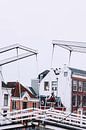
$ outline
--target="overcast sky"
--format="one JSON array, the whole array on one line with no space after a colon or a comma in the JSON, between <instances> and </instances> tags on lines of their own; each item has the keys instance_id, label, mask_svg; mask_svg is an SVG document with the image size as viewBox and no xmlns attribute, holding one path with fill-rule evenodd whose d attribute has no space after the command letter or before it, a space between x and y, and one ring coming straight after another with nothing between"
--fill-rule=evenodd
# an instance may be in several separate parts
<instances>
[{"instance_id":1,"label":"overcast sky","mask_svg":"<svg viewBox=\"0 0 86 130\"><path fill-rule=\"evenodd\" d=\"M46 69L50 69L51 65L52 44L52 40L60 39L61 40L83 41L86 41L86 0L0 0L0 46L1 48L5 46L10 45L17 43L27 46L34 49L38 50L39 54L38 55L38 67L37 65L36 58L34 57L27 58L23 60L19 61L19 65L15 63L9 64L2 67L4 79L6 81L14 81L18 80L24 84L27 85L31 84L30 83L30 79L34 78L38 75L36 74L39 73ZM60 67L64 64L68 64L68 52L56 46L55 50L53 62L53 67ZM82 54L73 53L72 57L71 58L71 64L73 67L77 67L81 69L86 69L86 54Z\"/></svg>"}]
</instances>

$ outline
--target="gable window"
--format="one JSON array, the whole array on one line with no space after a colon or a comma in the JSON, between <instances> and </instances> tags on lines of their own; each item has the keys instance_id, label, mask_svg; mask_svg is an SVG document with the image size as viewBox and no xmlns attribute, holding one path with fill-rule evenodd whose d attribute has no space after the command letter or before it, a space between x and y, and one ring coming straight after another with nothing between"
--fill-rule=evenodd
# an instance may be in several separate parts
<instances>
[{"instance_id":1,"label":"gable window","mask_svg":"<svg viewBox=\"0 0 86 130\"><path fill-rule=\"evenodd\" d=\"M68 76L68 72L64 72L64 77L67 77Z\"/></svg>"},{"instance_id":2,"label":"gable window","mask_svg":"<svg viewBox=\"0 0 86 130\"><path fill-rule=\"evenodd\" d=\"M73 80L73 91L77 91L77 80Z\"/></svg>"},{"instance_id":3,"label":"gable window","mask_svg":"<svg viewBox=\"0 0 86 130\"><path fill-rule=\"evenodd\" d=\"M4 94L4 106L8 106L8 94Z\"/></svg>"},{"instance_id":4,"label":"gable window","mask_svg":"<svg viewBox=\"0 0 86 130\"><path fill-rule=\"evenodd\" d=\"M44 83L44 89L45 91L49 91L49 83L50 82L46 81Z\"/></svg>"}]
</instances>

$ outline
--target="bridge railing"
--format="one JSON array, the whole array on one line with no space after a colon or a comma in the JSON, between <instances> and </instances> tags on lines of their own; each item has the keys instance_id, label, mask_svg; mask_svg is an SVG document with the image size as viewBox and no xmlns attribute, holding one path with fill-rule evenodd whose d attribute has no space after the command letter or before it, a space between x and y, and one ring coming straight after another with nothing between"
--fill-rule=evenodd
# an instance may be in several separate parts
<instances>
[{"instance_id":1,"label":"bridge railing","mask_svg":"<svg viewBox=\"0 0 86 130\"><path fill-rule=\"evenodd\" d=\"M85 127L86 129L86 116L81 114L69 113L65 111L56 110L52 108L50 109L44 109L44 110L36 108L32 109L34 108L27 108L29 109L18 110L11 112L3 114L2 115L0 119L0 123L3 124L15 122L28 121L30 120L31 122L32 119L44 121L46 122L49 121L57 123L59 122L60 123L71 125L82 127Z\"/></svg>"},{"instance_id":2,"label":"bridge railing","mask_svg":"<svg viewBox=\"0 0 86 130\"><path fill-rule=\"evenodd\" d=\"M53 110L49 110L46 114L48 115L46 116L48 120L51 120L57 122L64 123L68 124L82 127L86 127L86 116L84 115L77 114L73 113L70 113L63 111L56 110L52 109Z\"/></svg>"}]
</instances>

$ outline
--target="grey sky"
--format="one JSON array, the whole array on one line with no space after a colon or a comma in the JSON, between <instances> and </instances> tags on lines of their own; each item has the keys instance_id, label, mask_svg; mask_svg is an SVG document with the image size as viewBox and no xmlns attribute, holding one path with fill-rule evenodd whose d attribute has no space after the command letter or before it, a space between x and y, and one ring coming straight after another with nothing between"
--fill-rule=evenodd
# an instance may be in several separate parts
<instances>
[{"instance_id":1,"label":"grey sky","mask_svg":"<svg viewBox=\"0 0 86 130\"><path fill-rule=\"evenodd\" d=\"M38 61L39 67L38 72L40 72L46 69L49 69L50 67L51 62L52 44L51 45L52 40L57 39L65 40L82 41L86 41L86 0L0 0L0 47L6 46L7 45L11 45L17 43L27 46L34 49L37 49L39 53L38 57ZM3 66L3 74L5 81L17 80L19 77L19 81L20 81L26 85L30 84L30 79L36 77L37 74L36 63L35 57L31 57L23 60L19 62L19 75L17 71L18 70L16 62L8 65ZM53 66L55 67L59 67L64 64L69 62L68 61L68 53L62 49L56 46L55 50L53 62ZM84 59L86 56L86 54L80 55L82 54L73 53L71 60L71 65L82 69L86 69L86 62ZM81 59L81 64L80 62Z\"/></svg>"}]
</instances>

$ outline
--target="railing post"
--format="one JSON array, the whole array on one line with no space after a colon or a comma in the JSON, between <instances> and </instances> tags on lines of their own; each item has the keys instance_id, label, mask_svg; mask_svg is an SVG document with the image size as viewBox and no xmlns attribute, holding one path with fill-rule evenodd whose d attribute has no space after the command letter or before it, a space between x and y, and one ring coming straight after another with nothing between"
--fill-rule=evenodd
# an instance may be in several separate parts
<instances>
[{"instance_id":1,"label":"railing post","mask_svg":"<svg viewBox=\"0 0 86 130\"><path fill-rule=\"evenodd\" d=\"M82 124L83 114L81 109L80 118L80 125L82 128Z\"/></svg>"},{"instance_id":2,"label":"railing post","mask_svg":"<svg viewBox=\"0 0 86 130\"><path fill-rule=\"evenodd\" d=\"M70 125L71 123L71 118L72 120L71 113L69 117L70 119Z\"/></svg>"}]
</instances>

